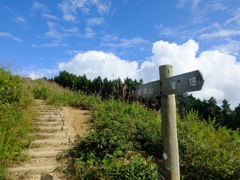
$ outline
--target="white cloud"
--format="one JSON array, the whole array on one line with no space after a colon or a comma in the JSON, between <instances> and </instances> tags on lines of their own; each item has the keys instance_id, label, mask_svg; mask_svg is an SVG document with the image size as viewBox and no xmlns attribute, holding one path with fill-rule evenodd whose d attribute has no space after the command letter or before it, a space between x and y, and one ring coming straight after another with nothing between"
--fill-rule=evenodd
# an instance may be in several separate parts
<instances>
[{"instance_id":1,"label":"white cloud","mask_svg":"<svg viewBox=\"0 0 240 180\"><path fill-rule=\"evenodd\" d=\"M240 98L240 84L237 82L240 82L240 76L236 75L240 73L240 63L236 61L236 59L234 56L222 53L218 51L206 51L201 53L198 59L198 63L199 69L201 69L205 77L205 86L204 84L203 94L198 93L200 97L204 98L208 98L212 96L216 98L218 101L222 101L225 98L231 101L233 101L239 98Z\"/></svg>"},{"instance_id":2,"label":"white cloud","mask_svg":"<svg viewBox=\"0 0 240 180\"><path fill-rule=\"evenodd\" d=\"M62 2L61 2L58 6L63 13L63 19L67 21L74 22L76 22L77 10L78 8L82 9L83 12L84 10L84 7L86 3L86 0L82 0L72 1L66 0ZM87 10L87 9L85 10L86 12Z\"/></svg>"},{"instance_id":3,"label":"white cloud","mask_svg":"<svg viewBox=\"0 0 240 180\"><path fill-rule=\"evenodd\" d=\"M199 5L200 4L200 0L179 0L178 4L177 2L177 7L182 8L186 6L186 5L190 5L192 9L196 9Z\"/></svg>"},{"instance_id":4,"label":"white cloud","mask_svg":"<svg viewBox=\"0 0 240 180\"><path fill-rule=\"evenodd\" d=\"M4 37L9 38L17 42L22 42L23 40L21 38L13 36L11 33L5 32L0 32L0 37Z\"/></svg>"},{"instance_id":5,"label":"white cloud","mask_svg":"<svg viewBox=\"0 0 240 180\"><path fill-rule=\"evenodd\" d=\"M40 44L32 44L31 48L32 47L41 47L50 48L63 47L67 47L67 44L66 43L56 42L58 41L54 42Z\"/></svg>"},{"instance_id":6,"label":"white cloud","mask_svg":"<svg viewBox=\"0 0 240 180\"><path fill-rule=\"evenodd\" d=\"M46 12L45 13L49 12L49 11L46 5L43 4L36 1L34 1L33 4L32 9L34 10L38 10L42 12Z\"/></svg>"},{"instance_id":7,"label":"white cloud","mask_svg":"<svg viewBox=\"0 0 240 180\"><path fill-rule=\"evenodd\" d=\"M52 20L56 20L58 18L55 16L50 14L44 13L42 13L42 17L46 19Z\"/></svg>"},{"instance_id":8,"label":"white cloud","mask_svg":"<svg viewBox=\"0 0 240 180\"><path fill-rule=\"evenodd\" d=\"M239 9L234 12L234 16L228 19L225 23L225 25L228 25L234 23L232 24L236 24L239 25L240 23L240 8L237 8Z\"/></svg>"},{"instance_id":9,"label":"white cloud","mask_svg":"<svg viewBox=\"0 0 240 180\"><path fill-rule=\"evenodd\" d=\"M225 10L228 9L228 8L224 2L225 1L219 0L206 1L200 0L178 0L176 7L182 9L186 10L190 15L189 18L190 22L191 22L196 25L196 24L200 24L209 20L208 14L215 12L220 12Z\"/></svg>"},{"instance_id":10,"label":"white cloud","mask_svg":"<svg viewBox=\"0 0 240 180\"><path fill-rule=\"evenodd\" d=\"M231 54L237 56L239 56L240 54L240 41L239 41L228 39L226 43L219 45L214 46L214 49L220 50L219 51L227 54Z\"/></svg>"},{"instance_id":11,"label":"white cloud","mask_svg":"<svg viewBox=\"0 0 240 180\"><path fill-rule=\"evenodd\" d=\"M93 29L88 27L86 28L85 29L85 38L93 38L95 35L95 33Z\"/></svg>"},{"instance_id":12,"label":"white cloud","mask_svg":"<svg viewBox=\"0 0 240 180\"><path fill-rule=\"evenodd\" d=\"M240 34L240 30L224 29L221 30L217 32L203 34L199 37L204 39L213 38L225 37L234 36L239 36Z\"/></svg>"},{"instance_id":13,"label":"white cloud","mask_svg":"<svg viewBox=\"0 0 240 180\"><path fill-rule=\"evenodd\" d=\"M38 11L40 12L42 17L46 19L53 20L57 19L57 17L51 14L51 12L45 4L40 3L36 1L33 1L32 11L33 10Z\"/></svg>"},{"instance_id":14,"label":"white cloud","mask_svg":"<svg viewBox=\"0 0 240 180\"><path fill-rule=\"evenodd\" d=\"M16 22L20 24L25 24L26 23L26 19L23 17L19 16L15 18L15 22Z\"/></svg>"},{"instance_id":15,"label":"white cloud","mask_svg":"<svg viewBox=\"0 0 240 180\"><path fill-rule=\"evenodd\" d=\"M202 99L208 99L213 96L220 102L225 98L230 101L236 101L237 98L240 103L240 84L237 82L240 82L240 76L236 75L240 73L240 62L237 62L236 57L231 55L222 53L216 50L214 51L208 51L202 52L197 58L196 56L199 46L194 40L190 40L184 44L179 45L162 41L155 42L153 46L153 55L151 61L145 62L141 65L140 73L140 77L144 79L145 82L154 80L158 79L159 74L158 69L159 65L169 64L173 65L173 70L175 75L180 74L198 69L202 72L205 80L205 84L201 92L194 93L194 95Z\"/></svg>"},{"instance_id":16,"label":"white cloud","mask_svg":"<svg viewBox=\"0 0 240 180\"><path fill-rule=\"evenodd\" d=\"M105 0L106 1L98 0L92 0L91 3L92 5L96 6L97 10L97 12L101 14L105 14L109 13L111 6L111 1Z\"/></svg>"},{"instance_id":17,"label":"white cloud","mask_svg":"<svg viewBox=\"0 0 240 180\"><path fill-rule=\"evenodd\" d=\"M158 41L153 44L153 46L152 50L153 56L151 57L151 61L146 61L142 63L140 70L141 76L140 76L144 81L145 82L152 81L158 79L159 79L159 74L158 67L161 65L169 64L173 65L175 74L179 74L187 71L191 71L192 69L196 70L195 59L196 53L198 49L198 45L195 41L191 40L180 46L174 43L170 43L163 41Z\"/></svg>"},{"instance_id":18,"label":"white cloud","mask_svg":"<svg viewBox=\"0 0 240 180\"><path fill-rule=\"evenodd\" d=\"M107 77L109 79L115 79L119 77L119 78L123 79L127 77L136 78L137 78L137 73L138 63L134 61L132 62L128 62L124 60L122 60L118 57L113 54L99 51L87 51L89 52L82 53L78 53L73 59L68 62L63 62L59 64L59 68L61 71L65 70L71 73L73 73L77 75L81 75L86 74L87 77L91 79L96 78L94 77L100 76L103 78Z\"/></svg>"},{"instance_id":19,"label":"white cloud","mask_svg":"<svg viewBox=\"0 0 240 180\"><path fill-rule=\"evenodd\" d=\"M148 43L148 41L140 37L136 37L131 39L121 38L121 39L116 36L110 35L108 35L104 37L101 46L113 48L117 48L122 47L126 48L133 47L141 45Z\"/></svg>"},{"instance_id":20,"label":"white cloud","mask_svg":"<svg viewBox=\"0 0 240 180\"><path fill-rule=\"evenodd\" d=\"M58 4L59 9L62 11L63 15L63 19L67 21L76 23L79 21L78 16L78 11L80 11L84 14L88 14L90 12L95 11L101 15L104 14L108 14L110 10L111 5L110 1L94 0L65 0Z\"/></svg>"},{"instance_id":21,"label":"white cloud","mask_svg":"<svg viewBox=\"0 0 240 180\"><path fill-rule=\"evenodd\" d=\"M90 26L96 25L100 25L103 24L104 20L103 18L99 18L95 17L96 18L88 18L87 20L87 24Z\"/></svg>"},{"instance_id":22,"label":"white cloud","mask_svg":"<svg viewBox=\"0 0 240 180\"><path fill-rule=\"evenodd\" d=\"M36 69L35 67L31 67L29 68L25 68L21 70L22 71L18 73L21 74L23 76L28 77L34 80L37 79L45 77L49 78L57 74L58 73L58 69Z\"/></svg>"},{"instance_id":23,"label":"white cloud","mask_svg":"<svg viewBox=\"0 0 240 180\"><path fill-rule=\"evenodd\" d=\"M83 53L79 53L72 59L68 62L63 62L59 64L59 68L62 72L64 70L79 75L85 74L92 79L98 76L105 77L112 79L119 77L123 79L127 77L140 80L138 79L142 78L146 84L146 82L157 80L159 79L159 66L167 64L172 64L174 75L180 74L199 69L203 74L205 81L203 88L201 91L194 93L195 96L204 99L208 99L213 96L220 103L225 97L229 102L240 103L240 76L238 75L240 71L240 62L237 61L235 56L219 52L218 50L201 52L199 56L196 55L199 49L199 45L194 40L190 40L180 46L179 44L162 41L158 41L153 44L152 52L153 54L148 61L144 61L140 66L136 61L130 62L123 60L113 54L95 51L90 51Z\"/></svg>"},{"instance_id":24,"label":"white cloud","mask_svg":"<svg viewBox=\"0 0 240 180\"><path fill-rule=\"evenodd\" d=\"M49 30L50 31L46 32L46 36L48 37L59 41L63 39L64 35L57 30L56 25L54 22L47 22L48 28L49 26Z\"/></svg>"}]
</instances>

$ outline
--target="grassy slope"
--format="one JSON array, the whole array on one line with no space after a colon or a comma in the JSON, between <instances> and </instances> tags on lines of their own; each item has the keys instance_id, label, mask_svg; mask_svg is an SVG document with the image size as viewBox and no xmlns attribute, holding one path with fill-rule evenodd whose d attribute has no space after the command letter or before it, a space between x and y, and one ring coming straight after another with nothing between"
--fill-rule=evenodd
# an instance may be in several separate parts
<instances>
[{"instance_id":1,"label":"grassy slope","mask_svg":"<svg viewBox=\"0 0 240 180\"><path fill-rule=\"evenodd\" d=\"M80 93L74 93L63 89L57 85L41 80L33 81L27 80L22 88L26 90L20 92L24 98L16 102L23 105L15 105L13 109L18 109L16 114L21 113L21 117L27 117L28 107L32 98L23 93L28 89L32 91L35 98L45 99L48 103L58 105L68 105L92 111L94 127L86 138L79 138L74 148L72 149L71 154L73 160L69 167L69 171L75 175L78 179L90 178L95 179L103 178L108 179L139 179L157 179L157 169L155 163L155 159L161 160L162 149L161 136L161 117L157 112L143 108L137 103L130 104L112 100L108 101L102 101L98 98L94 96L86 96ZM239 151L240 143L240 137L239 132L228 130L224 128L216 129L212 124L208 124L200 120L196 112L191 112L183 119L178 119L178 131L180 156L181 176L186 179L236 179L240 178L240 155ZM1 102L1 115L0 124L2 129L3 124L11 124L11 126L19 130L21 123L15 123L14 118L10 119L4 123L1 122L12 113L2 108L9 108ZM19 155L20 149L28 144L23 141L18 151L14 151L13 155L6 156L4 161L0 160L2 169ZM15 143L16 140L10 143L9 136L6 135L7 138L1 138L0 144L3 149L3 144L9 146ZM10 129L4 134L11 134L11 139L13 134L19 131ZM30 128L24 131L22 138L25 137ZM7 91L0 91L3 94ZM8 112L7 116L4 112ZM2 152L7 152L6 149ZM1 98L6 97L2 95Z\"/></svg>"},{"instance_id":2,"label":"grassy slope","mask_svg":"<svg viewBox=\"0 0 240 180\"><path fill-rule=\"evenodd\" d=\"M72 151L73 162L69 169L78 179L89 178L98 178L103 177L107 178L122 179L140 178L153 179L157 176L156 167L151 159L146 158L150 155L155 159L161 160L162 149L161 134L161 117L157 112L143 108L137 103L130 104L114 100L102 101L98 98L94 96L86 96L80 93L74 93L61 90L57 92L49 85L43 86L45 82L38 81L39 87L35 87L35 93L44 98L50 103L54 103L60 105L69 105L85 109L91 110L93 117L94 128L85 139L80 138L76 146ZM222 127L216 129L213 124L204 122L200 120L196 112L191 112L183 119L178 119L178 136L180 156L181 176L186 179L236 179L240 178L240 136L238 131L232 131Z\"/></svg>"},{"instance_id":3,"label":"grassy slope","mask_svg":"<svg viewBox=\"0 0 240 180\"><path fill-rule=\"evenodd\" d=\"M0 135L0 179L2 179L6 172L6 168L14 162L15 163L25 158L24 154L22 154L22 150L29 145L30 141L28 134L33 128L32 118L34 117L34 113L31 109L33 102L32 94L26 87L24 81L25 80L18 76L14 76L10 73L0 68Z\"/></svg>"}]
</instances>

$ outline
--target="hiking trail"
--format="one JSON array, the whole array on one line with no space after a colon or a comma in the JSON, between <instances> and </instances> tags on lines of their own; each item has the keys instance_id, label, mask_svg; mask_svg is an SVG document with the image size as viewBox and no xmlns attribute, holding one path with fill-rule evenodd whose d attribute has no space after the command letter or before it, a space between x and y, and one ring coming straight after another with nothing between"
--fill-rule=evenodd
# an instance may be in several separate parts
<instances>
[{"instance_id":1,"label":"hiking trail","mask_svg":"<svg viewBox=\"0 0 240 180\"><path fill-rule=\"evenodd\" d=\"M67 164L67 160L65 158L61 158L67 153L71 146L74 141L74 137L78 134L78 135L83 136L87 130L91 126L88 121L91 117L88 111L86 111L69 107L65 107L57 108L53 106L46 105L45 101L40 100L36 100L36 111L40 114L36 122L38 128L36 132L30 135L35 136L35 140L31 142L30 148L25 150L25 152L28 156L27 160L9 169L11 173L10 179L37 180L61 180L70 179L69 175L62 172L62 169L66 168Z\"/></svg>"}]
</instances>

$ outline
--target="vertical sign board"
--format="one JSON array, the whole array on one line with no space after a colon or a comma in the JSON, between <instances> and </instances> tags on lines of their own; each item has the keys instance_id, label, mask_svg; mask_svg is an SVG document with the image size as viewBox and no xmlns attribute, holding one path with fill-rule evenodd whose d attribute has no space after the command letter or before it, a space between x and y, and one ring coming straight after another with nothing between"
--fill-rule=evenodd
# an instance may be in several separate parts
<instances>
[{"instance_id":1,"label":"vertical sign board","mask_svg":"<svg viewBox=\"0 0 240 180\"><path fill-rule=\"evenodd\" d=\"M176 111L175 94L180 93L195 91L201 90L204 83L203 77L200 71L198 70L187 73L181 74L176 76L172 76L172 66L168 65L165 65L160 67L159 71L160 75L160 80L141 85L136 88L136 94L137 98L146 98L160 96L161 100L162 108L161 106L162 114L163 149L164 153L163 156L164 160L163 164L160 164L158 168L159 179L163 180L176 179L180 179L179 163L178 152L177 133L176 126Z\"/></svg>"}]
</instances>

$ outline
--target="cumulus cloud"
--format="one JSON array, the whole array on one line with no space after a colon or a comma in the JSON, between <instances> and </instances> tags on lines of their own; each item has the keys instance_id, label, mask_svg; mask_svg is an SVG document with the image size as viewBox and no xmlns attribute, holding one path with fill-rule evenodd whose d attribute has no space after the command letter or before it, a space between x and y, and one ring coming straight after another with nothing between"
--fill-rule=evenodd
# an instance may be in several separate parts
<instances>
[{"instance_id":1,"label":"cumulus cloud","mask_svg":"<svg viewBox=\"0 0 240 180\"><path fill-rule=\"evenodd\" d=\"M175 75L199 69L202 73L204 77L205 81L204 88L199 92L193 94L202 99L208 99L213 96L220 102L225 98L232 102L240 101L240 84L237 82L240 82L240 76L236 75L240 73L240 62L237 61L236 57L231 55L222 53L216 50L214 51L203 51L197 58L196 54L199 48L198 44L194 40L190 40L180 46L174 43L170 43L162 41L154 42L152 50L153 56L151 57L151 61L147 61L143 62L139 71L139 75L146 82L158 79L159 74L158 69L159 65L169 64L173 65L173 70Z\"/></svg>"},{"instance_id":2,"label":"cumulus cloud","mask_svg":"<svg viewBox=\"0 0 240 180\"><path fill-rule=\"evenodd\" d=\"M97 77L97 76L101 76L103 78L107 77L109 79L115 79L119 77L119 78L123 79L127 77L136 78L137 78L137 73L138 63L135 61L129 62L121 59L113 54L99 51L87 51L89 52L82 53L78 53L73 59L68 62L63 62L59 64L59 68L61 71L65 70L71 73L73 73L77 75L81 75L86 74L87 78L93 79Z\"/></svg>"},{"instance_id":3,"label":"cumulus cloud","mask_svg":"<svg viewBox=\"0 0 240 180\"><path fill-rule=\"evenodd\" d=\"M202 98L208 99L212 96L216 98L219 102L226 98L228 100L233 101L231 102L239 101L240 99L240 86L239 81L240 83L240 77L236 74L239 74L240 70L240 63L238 62L237 61L235 56L230 55L222 53L218 51L206 51L201 53L197 60L199 69L202 71L205 77L205 84L202 92L200 93L196 93L196 95Z\"/></svg>"},{"instance_id":4,"label":"cumulus cloud","mask_svg":"<svg viewBox=\"0 0 240 180\"><path fill-rule=\"evenodd\" d=\"M130 62L121 59L113 54L97 51L90 51L83 53L79 53L68 62L63 62L59 64L59 68L62 72L64 70L79 75L85 74L92 79L98 76L105 77L109 79L115 79L119 77L123 79L127 77L135 79L143 79L145 83L159 79L159 66L167 64L172 64L174 75L176 75L199 69L204 76L205 82L204 86L202 90L193 94L200 99L208 99L213 96L219 103L225 98L230 102L236 105L240 102L240 76L238 76L240 69L240 62L238 62L235 56L219 52L218 50L201 52L197 57L197 53L199 49L199 45L194 40L190 40L185 43L180 45L163 41L158 41L153 44L152 51L152 56L141 64L139 64L135 61Z\"/></svg>"},{"instance_id":5,"label":"cumulus cloud","mask_svg":"<svg viewBox=\"0 0 240 180\"><path fill-rule=\"evenodd\" d=\"M171 43L163 41L159 41L154 43L152 48L152 52L153 54L149 61L147 61L143 62L140 68L139 73L139 77L143 79L145 83L146 82L151 81L158 79L159 79L159 74L158 67L162 65L169 64L173 65L175 74L179 74L188 71L195 70L196 68L195 60L196 53L198 49L198 45L195 41L191 40L189 40L189 41L182 45L178 45L174 43Z\"/></svg>"}]
</instances>

